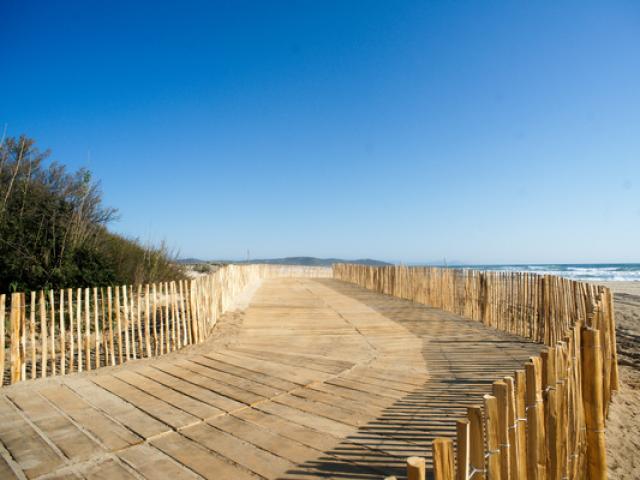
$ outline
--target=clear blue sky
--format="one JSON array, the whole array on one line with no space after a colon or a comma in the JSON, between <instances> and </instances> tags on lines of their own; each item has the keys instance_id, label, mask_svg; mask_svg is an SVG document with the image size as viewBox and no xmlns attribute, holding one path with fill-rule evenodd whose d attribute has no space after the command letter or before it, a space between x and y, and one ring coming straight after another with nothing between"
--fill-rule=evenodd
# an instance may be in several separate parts
<instances>
[{"instance_id":1,"label":"clear blue sky","mask_svg":"<svg viewBox=\"0 0 640 480\"><path fill-rule=\"evenodd\" d=\"M0 125L8 124L8 134L26 133L53 151L53 158L74 167L87 166L101 179L106 203L119 209L121 218L112 229L147 240L166 240L186 257L221 258L266 257L296 255L371 257L401 261L460 260L470 263L640 261L640 4L636 2L413 2L407 1L175 2L172 6L149 2L2 2L0 9Z\"/></svg>"}]
</instances>

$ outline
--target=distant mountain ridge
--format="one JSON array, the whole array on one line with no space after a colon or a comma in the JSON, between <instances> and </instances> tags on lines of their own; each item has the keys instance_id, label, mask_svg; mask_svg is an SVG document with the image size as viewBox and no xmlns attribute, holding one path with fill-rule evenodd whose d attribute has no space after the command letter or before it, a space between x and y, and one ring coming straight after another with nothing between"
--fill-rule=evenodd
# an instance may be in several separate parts
<instances>
[{"instance_id":1,"label":"distant mountain ridge","mask_svg":"<svg viewBox=\"0 0 640 480\"><path fill-rule=\"evenodd\" d=\"M194 258L187 258L178 260L178 263L185 264L202 264L206 263L219 264L249 264L254 263L267 264L290 265L315 266L330 266L335 263L349 263L375 266L392 265L391 263L368 258L362 259L348 260L336 258L321 258L305 256L299 257L290 257L267 259L258 259L235 261L225 261L221 260L207 261Z\"/></svg>"}]
</instances>

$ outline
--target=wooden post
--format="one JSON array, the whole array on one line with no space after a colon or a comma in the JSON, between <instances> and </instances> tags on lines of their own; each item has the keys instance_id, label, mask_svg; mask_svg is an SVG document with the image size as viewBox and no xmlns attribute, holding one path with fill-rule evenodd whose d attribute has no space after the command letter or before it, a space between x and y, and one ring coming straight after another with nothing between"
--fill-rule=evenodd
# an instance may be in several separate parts
<instances>
[{"instance_id":1,"label":"wooden post","mask_svg":"<svg viewBox=\"0 0 640 480\"><path fill-rule=\"evenodd\" d=\"M51 359L51 368L52 376L56 375L56 356L55 333L55 325L56 321L55 308L55 303L54 294L53 290L49 290L49 294L50 314L50 337Z\"/></svg>"},{"instance_id":2,"label":"wooden post","mask_svg":"<svg viewBox=\"0 0 640 480\"><path fill-rule=\"evenodd\" d=\"M125 350L125 355L127 362L131 357L129 336L129 317L127 291L127 286L122 286L123 302L124 326Z\"/></svg>"},{"instance_id":3,"label":"wooden post","mask_svg":"<svg viewBox=\"0 0 640 480\"><path fill-rule=\"evenodd\" d=\"M507 383L500 380L493 383L493 394L497 401L497 407L498 447L500 451L500 461L501 479L508 480L511 478L511 444L509 436L509 431L512 423L510 423L509 398Z\"/></svg>"},{"instance_id":4,"label":"wooden post","mask_svg":"<svg viewBox=\"0 0 640 480\"><path fill-rule=\"evenodd\" d=\"M110 363L110 354L109 341L108 328L107 305L105 294L105 288L100 286L99 293L99 298L101 318L101 335L102 353L104 360L104 366L108 366Z\"/></svg>"},{"instance_id":5,"label":"wooden post","mask_svg":"<svg viewBox=\"0 0 640 480\"><path fill-rule=\"evenodd\" d=\"M47 370L48 344L47 339L48 335L46 308L46 302L44 292L40 290L39 295L40 319L41 349L41 377L45 378L47 374Z\"/></svg>"},{"instance_id":6,"label":"wooden post","mask_svg":"<svg viewBox=\"0 0 640 480\"><path fill-rule=\"evenodd\" d=\"M97 287L93 287L93 292L94 331L95 339L94 338L95 351L95 363L94 361L95 368L99 368L101 363L100 360L100 350L101 340L100 338L101 330L99 326L99 306L98 291Z\"/></svg>"},{"instance_id":7,"label":"wooden post","mask_svg":"<svg viewBox=\"0 0 640 480\"><path fill-rule=\"evenodd\" d=\"M426 480L426 468L425 459L421 457L409 457L407 460L407 480Z\"/></svg>"},{"instance_id":8,"label":"wooden post","mask_svg":"<svg viewBox=\"0 0 640 480\"><path fill-rule=\"evenodd\" d=\"M155 282L152 286L152 325L154 344L154 355L158 356L159 352L159 345L157 325L157 309L158 311L157 302L157 288Z\"/></svg>"},{"instance_id":9,"label":"wooden post","mask_svg":"<svg viewBox=\"0 0 640 480\"><path fill-rule=\"evenodd\" d=\"M67 291L67 301L69 317L69 371L74 372L75 359L74 332L74 323L73 300L73 292L70 287Z\"/></svg>"},{"instance_id":10,"label":"wooden post","mask_svg":"<svg viewBox=\"0 0 640 480\"><path fill-rule=\"evenodd\" d=\"M20 362L21 366L20 375L20 380L22 381L26 380L26 339L27 335L26 320L26 295L22 292L20 301L21 305L20 314ZM0 381L0 385L3 383Z\"/></svg>"},{"instance_id":11,"label":"wooden post","mask_svg":"<svg viewBox=\"0 0 640 480\"><path fill-rule=\"evenodd\" d=\"M124 360L123 358L122 331L121 313L120 310L121 307L120 302L120 287L116 285L115 290L115 308L116 322L118 345L118 363L122 364Z\"/></svg>"},{"instance_id":12,"label":"wooden post","mask_svg":"<svg viewBox=\"0 0 640 480\"><path fill-rule=\"evenodd\" d=\"M165 351L168 352L172 351L171 346L171 335L170 322L169 309L169 305L168 282L163 282L165 283L161 284L163 296L164 313L166 345Z\"/></svg>"},{"instance_id":13,"label":"wooden post","mask_svg":"<svg viewBox=\"0 0 640 480\"><path fill-rule=\"evenodd\" d=\"M21 294L19 293L11 293L10 325L11 330L10 337L11 382L13 384L20 381L21 373L20 344Z\"/></svg>"},{"instance_id":14,"label":"wooden post","mask_svg":"<svg viewBox=\"0 0 640 480\"><path fill-rule=\"evenodd\" d=\"M510 479L519 480L524 477L526 470L523 466L519 464L521 446L520 443L519 431L520 427L517 415L515 387L515 380L511 377L505 377L504 380L507 388L508 432L509 450L510 472ZM524 424L522 428L524 431Z\"/></svg>"},{"instance_id":15,"label":"wooden post","mask_svg":"<svg viewBox=\"0 0 640 480\"><path fill-rule=\"evenodd\" d=\"M434 480L454 480L454 460L453 443L451 439L447 438L436 438L433 442L432 451L433 449L433 458Z\"/></svg>"},{"instance_id":16,"label":"wooden post","mask_svg":"<svg viewBox=\"0 0 640 480\"><path fill-rule=\"evenodd\" d=\"M457 420L456 425L456 441L457 445L456 452L457 455L456 460L457 467L456 472L456 480L467 480L469 476L469 461L470 427L469 419L463 419L461 420Z\"/></svg>"},{"instance_id":17,"label":"wooden post","mask_svg":"<svg viewBox=\"0 0 640 480\"><path fill-rule=\"evenodd\" d=\"M32 290L30 297L30 334L31 356L31 379L35 379L37 374L37 369L36 336L36 324L35 320L36 316L36 292ZM4 354L4 348L3 350L3 356Z\"/></svg>"},{"instance_id":18,"label":"wooden post","mask_svg":"<svg viewBox=\"0 0 640 480\"><path fill-rule=\"evenodd\" d=\"M91 333L90 306L90 289L85 287L84 296L84 309L85 331L85 340L84 344L85 352L85 368L87 371L91 370L91 346L90 337Z\"/></svg>"},{"instance_id":19,"label":"wooden post","mask_svg":"<svg viewBox=\"0 0 640 480\"><path fill-rule=\"evenodd\" d=\"M67 287L67 309L69 313L69 372L73 372L75 369L75 340L73 332L74 327L73 322L73 290Z\"/></svg>"},{"instance_id":20,"label":"wooden post","mask_svg":"<svg viewBox=\"0 0 640 480\"><path fill-rule=\"evenodd\" d=\"M146 357L152 357L150 334L150 296L150 287L148 283L145 286L144 299L145 297L145 337Z\"/></svg>"},{"instance_id":21,"label":"wooden post","mask_svg":"<svg viewBox=\"0 0 640 480\"><path fill-rule=\"evenodd\" d=\"M501 480L501 454L499 446L499 424L498 405L496 397L489 395L484 395L484 418L487 446L487 453L488 457L487 464L487 476L489 480Z\"/></svg>"},{"instance_id":22,"label":"wooden post","mask_svg":"<svg viewBox=\"0 0 640 480\"><path fill-rule=\"evenodd\" d=\"M135 359L137 358L137 352L136 329L136 322L137 324L136 315L136 309L135 307L133 286L129 286L130 298L130 310L131 344L131 348L132 358Z\"/></svg>"},{"instance_id":23,"label":"wooden post","mask_svg":"<svg viewBox=\"0 0 640 480\"><path fill-rule=\"evenodd\" d=\"M78 288L76 291L76 311L77 353L78 357L77 362L77 371L82 373L83 369L83 352L82 325L82 289Z\"/></svg>"},{"instance_id":24,"label":"wooden post","mask_svg":"<svg viewBox=\"0 0 640 480\"><path fill-rule=\"evenodd\" d=\"M467 410L469 422L470 450L470 464L471 470L470 474L474 480L485 480L484 440L482 414L482 407L478 406L469 406Z\"/></svg>"},{"instance_id":25,"label":"wooden post","mask_svg":"<svg viewBox=\"0 0 640 480\"><path fill-rule=\"evenodd\" d=\"M59 322L60 344L60 374L65 376L66 372L66 333L64 313L65 312L64 305L64 290L60 288L59 303Z\"/></svg>"},{"instance_id":26,"label":"wooden post","mask_svg":"<svg viewBox=\"0 0 640 480\"><path fill-rule=\"evenodd\" d=\"M581 333L582 345L582 394L585 412L588 468L589 480L606 480L607 474L603 395L603 380L602 355L599 330L584 328Z\"/></svg>"},{"instance_id":27,"label":"wooden post","mask_svg":"<svg viewBox=\"0 0 640 480\"><path fill-rule=\"evenodd\" d=\"M136 296L136 321L138 340L138 344L137 349L139 352L139 357L142 358L144 357L143 350L145 346L143 339L143 335L142 322L143 324L142 315L142 285L138 285Z\"/></svg>"},{"instance_id":28,"label":"wooden post","mask_svg":"<svg viewBox=\"0 0 640 480\"><path fill-rule=\"evenodd\" d=\"M560 480L560 463L558 458L559 446L559 439L558 410L556 385L557 387L556 348L550 346L542 357L543 361L543 387L546 397L544 402L545 428L547 444L547 471L549 480Z\"/></svg>"},{"instance_id":29,"label":"wooden post","mask_svg":"<svg viewBox=\"0 0 640 480\"><path fill-rule=\"evenodd\" d=\"M529 480L546 480L546 464L544 426L544 421L542 407L541 384L540 365L541 361L540 357L532 357L530 362L525 365L526 379L526 392L527 434L527 474Z\"/></svg>"},{"instance_id":30,"label":"wooden post","mask_svg":"<svg viewBox=\"0 0 640 480\"><path fill-rule=\"evenodd\" d=\"M112 288L110 285L107 289L107 316L108 326L109 348L109 353L112 367L116 365L115 352L114 346L113 323L113 309Z\"/></svg>"},{"instance_id":31,"label":"wooden post","mask_svg":"<svg viewBox=\"0 0 640 480\"><path fill-rule=\"evenodd\" d=\"M5 360L5 322L6 300L6 294L0 294L0 376L0 387L4 382Z\"/></svg>"}]
</instances>

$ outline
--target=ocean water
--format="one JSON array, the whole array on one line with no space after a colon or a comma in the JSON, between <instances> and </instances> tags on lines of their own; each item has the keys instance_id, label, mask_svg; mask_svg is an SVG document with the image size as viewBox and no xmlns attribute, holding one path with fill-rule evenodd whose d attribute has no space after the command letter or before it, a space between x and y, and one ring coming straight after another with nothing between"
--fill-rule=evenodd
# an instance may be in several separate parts
<instances>
[{"instance_id":1,"label":"ocean water","mask_svg":"<svg viewBox=\"0 0 640 480\"><path fill-rule=\"evenodd\" d=\"M513 271L526 272L540 274L550 274L569 278L574 280L595 281L640 281L640 264L632 264L532 264L510 265L465 265L455 266L455 268L465 268L496 271Z\"/></svg>"}]
</instances>

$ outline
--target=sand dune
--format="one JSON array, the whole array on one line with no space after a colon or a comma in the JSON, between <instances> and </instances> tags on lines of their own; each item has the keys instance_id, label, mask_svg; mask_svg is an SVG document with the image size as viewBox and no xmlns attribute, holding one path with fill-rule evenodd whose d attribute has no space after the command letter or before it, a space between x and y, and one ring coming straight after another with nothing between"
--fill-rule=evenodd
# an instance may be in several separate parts
<instances>
[{"instance_id":1,"label":"sand dune","mask_svg":"<svg viewBox=\"0 0 640 480\"><path fill-rule=\"evenodd\" d=\"M640 476L640 422L640 282L609 282L604 284L614 292L617 328L617 344L619 359L621 387L611 406L607 426L607 450L610 479L637 480Z\"/></svg>"}]
</instances>

